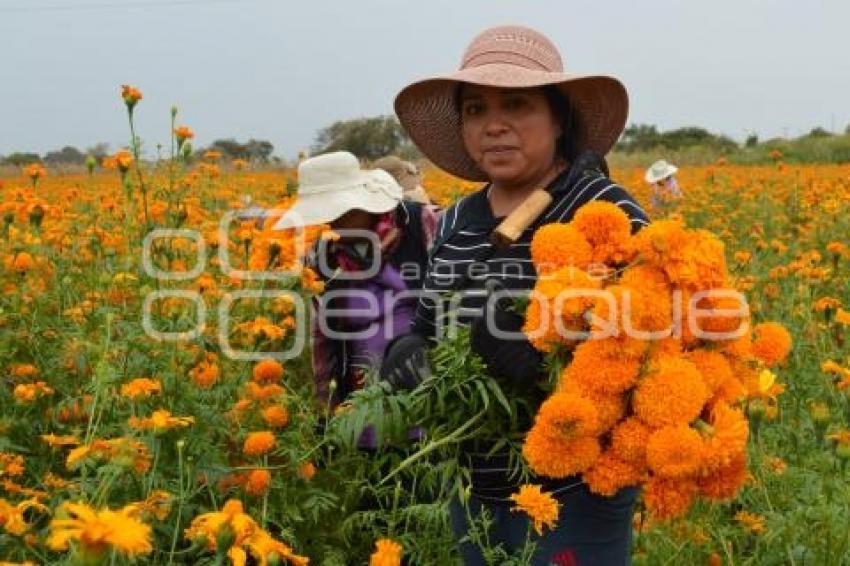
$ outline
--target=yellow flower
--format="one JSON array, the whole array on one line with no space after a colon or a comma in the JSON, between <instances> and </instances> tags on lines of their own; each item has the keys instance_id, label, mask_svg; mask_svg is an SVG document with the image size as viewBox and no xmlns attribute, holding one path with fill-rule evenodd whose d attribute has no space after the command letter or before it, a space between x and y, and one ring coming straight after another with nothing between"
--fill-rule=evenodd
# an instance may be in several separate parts
<instances>
[{"instance_id":1,"label":"yellow flower","mask_svg":"<svg viewBox=\"0 0 850 566\"><path fill-rule=\"evenodd\" d=\"M751 533L756 535L763 534L766 530L765 520L763 516L745 511L742 510L735 514L735 520Z\"/></svg>"},{"instance_id":2,"label":"yellow flower","mask_svg":"<svg viewBox=\"0 0 850 566\"><path fill-rule=\"evenodd\" d=\"M45 513L49 511L46 506L33 499L22 501L14 505L11 504L4 499L0 499L0 525L9 533L16 536L23 536L29 529L31 525L25 520L24 513L30 509L35 509Z\"/></svg>"},{"instance_id":3,"label":"yellow flower","mask_svg":"<svg viewBox=\"0 0 850 566\"><path fill-rule=\"evenodd\" d=\"M558 519L560 503L550 494L542 492L540 485L527 484L520 487L519 493L511 494L510 498L517 506L512 508L513 511L523 511L533 522L534 528L538 535L542 536L544 526L554 530Z\"/></svg>"},{"instance_id":4,"label":"yellow flower","mask_svg":"<svg viewBox=\"0 0 850 566\"><path fill-rule=\"evenodd\" d=\"M136 509L132 506L128 506L118 511L113 511L108 509L96 510L83 503L66 502L61 505L57 514L50 524L50 535L47 540L47 545L50 549L59 551L68 549L70 541L77 541L85 554L100 556L110 549L132 558L141 554L149 554L153 549L151 541L151 527L135 518Z\"/></svg>"},{"instance_id":5,"label":"yellow flower","mask_svg":"<svg viewBox=\"0 0 850 566\"><path fill-rule=\"evenodd\" d=\"M837 312L835 316L835 321L845 326L850 325L850 312L843 310L842 308L838 308Z\"/></svg>"},{"instance_id":6,"label":"yellow flower","mask_svg":"<svg viewBox=\"0 0 850 566\"><path fill-rule=\"evenodd\" d=\"M162 409L158 409L152 413L150 417L143 418L131 417L128 422L130 427L138 430L151 430L156 433L164 432L179 427L186 427L194 423L194 417L178 417L172 416L168 410Z\"/></svg>"},{"instance_id":7,"label":"yellow flower","mask_svg":"<svg viewBox=\"0 0 850 566\"><path fill-rule=\"evenodd\" d=\"M400 544L388 539L383 538L376 541L376 550L370 557L369 566L400 566L403 548Z\"/></svg>"},{"instance_id":8,"label":"yellow flower","mask_svg":"<svg viewBox=\"0 0 850 566\"><path fill-rule=\"evenodd\" d=\"M121 395L130 399L135 399L141 397L147 397L161 392L161 385L159 381L147 378L137 378L121 386Z\"/></svg>"}]
</instances>

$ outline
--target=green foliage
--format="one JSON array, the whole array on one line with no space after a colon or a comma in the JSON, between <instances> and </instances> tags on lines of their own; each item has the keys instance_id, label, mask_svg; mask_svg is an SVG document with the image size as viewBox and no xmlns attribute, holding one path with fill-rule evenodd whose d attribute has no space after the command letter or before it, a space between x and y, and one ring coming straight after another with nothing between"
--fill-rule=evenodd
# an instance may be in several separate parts
<instances>
[{"instance_id":1,"label":"green foliage","mask_svg":"<svg viewBox=\"0 0 850 566\"><path fill-rule=\"evenodd\" d=\"M370 118L364 118L335 122L317 133L315 142L312 148L312 153L322 153L343 150L348 151L362 159L374 160L387 155L396 154L404 158L414 158L418 156L418 152L413 145L398 120L393 116L379 116Z\"/></svg>"}]
</instances>

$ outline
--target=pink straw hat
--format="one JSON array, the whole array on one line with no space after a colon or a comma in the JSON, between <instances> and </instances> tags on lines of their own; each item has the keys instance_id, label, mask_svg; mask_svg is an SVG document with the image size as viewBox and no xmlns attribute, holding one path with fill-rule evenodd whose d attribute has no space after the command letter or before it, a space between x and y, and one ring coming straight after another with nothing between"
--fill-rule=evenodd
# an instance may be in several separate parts
<instances>
[{"instance_id":1,"label":"pink straw hat","mask_svg":"<svg viewBox=\"0 0 850 566\"><path fill-rule=\"evenodd\" d=\"M412 83L400 91L395 100L395 112L414 143L437 166L461 178L476 181L487 181L487 177L467 153L461 136L461 117L456 104L457 86L462 83L505 88L528 88L552 85L559 89L569 102L575 123L571 131L574 146L581 150L593 150L604 156L613 147L625 126L628 110L628 96L624 86L617 79L606 76L583 76L564 73L562 61L557 49L548 38L533 29L517 26L502 26L487 29L475 38L465 52L459 70L451 74L434 77Z\"/></svg>"}]
</instances>

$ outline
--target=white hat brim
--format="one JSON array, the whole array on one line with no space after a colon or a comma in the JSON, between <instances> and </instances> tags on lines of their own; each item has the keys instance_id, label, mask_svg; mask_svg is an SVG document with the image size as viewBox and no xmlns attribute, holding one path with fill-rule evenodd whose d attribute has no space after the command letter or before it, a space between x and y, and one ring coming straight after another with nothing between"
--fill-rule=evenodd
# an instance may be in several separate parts
<instances>
[{"instance_id":1,"label":"white hat brim","mask_svg":"<svg viewBox=\"0 0 850 566\"><path fill-rule=\"evenodd\" d=\"M401 187L396 183L388 184L384 176L389 177L385 172L364 171L362 176L363 182L346 186L322 187L312 191L308 188L298 194L295 204L273 225L272 230L283 230L329 223L335 220L351 210L359 209L370 213L381 214L391 211L398 205L402 197Z\"/></svg>"},{"instance_id":2,"label":"white hat brim","mask_svg":"<svg viewBox=\"0 0 850 566\"><path fill-rule=\"evenodd\" d=\"M652 170L648 170L645 175L645 179L647 183L653 184L674 174L678 171L678 167L673 165L669 165L661 174L655 174Z\"/></svg>"}]
</instances>

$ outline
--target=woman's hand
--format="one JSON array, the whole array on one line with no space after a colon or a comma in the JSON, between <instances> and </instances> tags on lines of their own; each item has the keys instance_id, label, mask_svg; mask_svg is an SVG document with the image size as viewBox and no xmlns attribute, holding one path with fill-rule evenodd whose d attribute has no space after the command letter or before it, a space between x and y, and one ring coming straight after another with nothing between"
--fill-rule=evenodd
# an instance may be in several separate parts
<instances>
[{"instance_id":1,"label":"woman's hand","mask_svg":"<svg viewBox=\"0 0 850 566\"><path fill-rule=\"evenodd\" d=\"M489 371L494 377L504 379L517 386L534 386L543 371L543 356L530 343L522 333L524 322L524 316L506 309L507 296L500 300L488 300L484 315L476 319L472 324L470 331L471 347L486 363ZM497 332L501 334L512 333L513 337L496 336ZM496 285L488 285L492 293ZM494 279L493 283L501 287Z\"/></svg>"}]
</instances>

